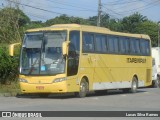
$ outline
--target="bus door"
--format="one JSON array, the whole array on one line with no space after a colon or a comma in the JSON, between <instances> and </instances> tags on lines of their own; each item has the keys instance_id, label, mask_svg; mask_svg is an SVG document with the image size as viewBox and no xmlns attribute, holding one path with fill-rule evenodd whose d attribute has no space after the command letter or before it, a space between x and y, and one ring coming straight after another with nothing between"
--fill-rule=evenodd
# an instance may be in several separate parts
<instances>
[{"instance_id":1,"label":"bus door","mask_svg":"<svg viewBox=\"0 0 160 120\"><path fill-rule=\"evenodd\" d=\"M67 66L67 75L68 87L68 91L71 92L78 90L78 87L75 85L77 85L77 81L78 77L77 76L79 65L80 48L80 32L78 31L71 31L70 34L69 40L70 40L68 52L68 56L67 59L68 57L67 61L68 59Z\"/></svg>"}]
</instances>

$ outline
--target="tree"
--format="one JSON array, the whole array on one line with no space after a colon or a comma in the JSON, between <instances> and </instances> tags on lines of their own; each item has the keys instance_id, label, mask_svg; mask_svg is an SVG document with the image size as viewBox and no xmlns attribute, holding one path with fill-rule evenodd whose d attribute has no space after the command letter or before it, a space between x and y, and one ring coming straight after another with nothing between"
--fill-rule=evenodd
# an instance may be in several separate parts
<instances>
[{"instance_id":1,"label":"tree","mask_svg":"<svg viewBox=\"0 0 160 120\"><path fill-rule=\"evenodd\" d=\"M148 19L147 20L146 16L144 16L138 13L133 13L135 14L128 16L130 17L125 17L123 18L121 24L122 22L122 31L127 32L136 33L135 28L140 24L143 22L147 21Z\"/></svg>"},{"instance_id":2,"label":"tree","mask_svg":"<svg viewBox=\"0 0 160 120\"><path fill-rule=\"evenodd\" d=\"M36 28L45 27L45 24L41 21L31 21L30 23L23 26L25 30L26 29L31 29Z\"/></svg>"},{"instance_id":3,"label":"tree","mask_svg":"<svg viewBox=\"0 0 160 120\"><path fill-rule=\"evenodd\" d=\"M57 17L46 21L46 25L48 26L56 24L63 24L70 23L70 19L67 15L63 14L63 15Z\"/></svg>"},{"instance_id":4,"label":"tree","mask_svg":"<svg viewBox=\"0 0 160 120\"><path fill-rule=\"evenodd\" d=\"M64 14L62 15L57 17L49 20L47 20L45 24L47 25L45 26L48 26L56 24L68 24L72 23L81 24L88 24L90 23L86 20L82 18L76 17L71 16L71 17L68 16Z\"/></svg>"},{"instance_id":5,"label":"tree","mask_svg":"<svg viewBox=\"0 0 160 120\"><path fill-rule=\"evenodd\" d=\"M158 46L158 33L157 35L158 28L157 24L151 21L146 21L138 25L135 29L136 32L140 34L146 34L150 36L152 42L152 46L154 47Z\"/></svg>"},{"instance_id":6,"label":"tree","mask_svg":"<svg viewBox=\"0 0 160 120\"><path fill-rule=\"evenodd\" d=\"M24 26L24 25L29 23L30 21L30 20L20 9L5 7L7 8L5 8L1 10L0 11L0 17L1 15L0 22L0 43L10 43L21 40L21 38L20 27Z\"/></svg>"}]
</instances>

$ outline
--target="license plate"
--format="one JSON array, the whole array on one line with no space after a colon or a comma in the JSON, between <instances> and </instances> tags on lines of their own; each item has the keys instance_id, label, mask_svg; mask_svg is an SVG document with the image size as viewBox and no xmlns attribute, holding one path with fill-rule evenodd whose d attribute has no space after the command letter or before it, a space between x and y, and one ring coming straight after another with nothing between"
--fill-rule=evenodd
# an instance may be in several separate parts
<instances>
[{"instance_id":1,"label":"license plate","mask_svg":"<svg viewBox=\"0 0 160 120\"><path fill-rule=\"evenodd\" d=\"M44 86L36 86L36 89L39 90L44 90Z\"/></svg>"}]
</instances>

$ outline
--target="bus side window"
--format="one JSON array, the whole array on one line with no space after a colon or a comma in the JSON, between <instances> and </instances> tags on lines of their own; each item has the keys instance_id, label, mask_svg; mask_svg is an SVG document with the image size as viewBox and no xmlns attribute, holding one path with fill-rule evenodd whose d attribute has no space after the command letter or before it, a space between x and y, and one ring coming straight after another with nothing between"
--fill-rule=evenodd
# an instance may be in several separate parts
<instances>
[{"instance_id":1,"label":"bus side window","mask_svg":"<svg viewBox=\"0 0 160 120\"><path fill-rule=\"evenodd\" d=\"M125 39L124 37L120 37L119 40L120 53L123 54L127 53L126 52Z\"/></svg>"},{"instance_id":2,"label":"bus side window","mask_svg":"<svg viewBox=\"0 0 160 120\"><path fill-rule=\"evenodd\" d=\"M119 37L119 45L120 53L123 54L128 54L129 52L129 39L125 37Z\"/></svg>"},{"instance_id":3,"label":"bus side window","mask_svg":"<svg viewBox=\"0 0 160 120\"><path fill-rule=\"evenodd\" d=\"M114 53L114 41L112 40L114 40L112 36L108 36L108 45L109 53Z\"/></svg>"},{"instance_id":4,"label":"bus side window","mask_svg":"<svg viewBox=\"0 0 160 120\"><path fill-rule=\"evenodd\" d=\"M102 53L107 52L107 45L106 36L102 35L96 35L95 41L96 51L97 52L104 52Z\"/></svg>"},{"instance_id":5,"label":"bus side window","mask_svg":"<svg viewBox=\"0 0 160 120\"><path fill-rule=\"evenodd\" d=\"M105 52L106 53L108 49L107 48L107 36L102 36L102 52Z\"/></svg>"},{"instance_id":6,"label":"bus side window","mask_svg":"<svg viewBox=\"0 0 160 120\"><path fill-rule=\"evenodd\" d=\"M150 55L150 48L149 41L147 40L142 39L140 42L141 54L142 55L146 56L144 55Z\"/></svg>"},{"instance_id":7,"label":"bus side window","mask_svg":"<svg viewBox=\"0 0 160 120\"><path fill-rule=\"evenodd\" d=\"M119 39L116 35L116 37L114 37L114 51L115 53L119 53Z\"/></svg>"},{"instance_id":8,"label":"bus side window","mask_svg":"<svg viewBox=\"0 0 160 120\"><path fill-rule=\"evenodd\" d=\"M100 35L96 35L95 40L96 52L101 52L102 50L102 41L101 37L103 36Z\"/></svg>"},{"instance_id":9,"label":"bus side window","mask_svg":"<svg viewBox=\"0 0 160 120\"><path fill-rule=\"evenodd\" d=\"M140 44L139 39L135 39L135 50L136 54L140 54Z\"/></svg>"},{"instance_id":10,"label":"bus side window","mask_svg":"<svg viewBox=\"0 0 160 120\"><path fill-rule=\"evenodd\" d=\"M119 48L118 37L116 36L108 36L108 43L109 47L107 48L109 48L109 52L112 53L119 53Z\"/></svg>"},{"instance_id":11,"label":"bus side window","mask_svg":"<svg viewBox=\"0 0 160 120\"><path fill-rule=\"evenodd\" d=\"M124 42L126 49L126 54L129 54L130 50L129 45L129 39L127 38L125 38L125 42Z\"/></svg>"},{"instance_id":12,"label":"bus side window","mask_svg":"<svg viewBox=\"0 0 160 120\"><path fill-rule=\"evenodd\" d=\"M135 54L136 53L135 44L135 40L136 39L132 38L130 40L130 52L131 54Z\"/></svg>"},{"instance_id":13,"label":"bus side window","mask_svg":"<svg viewBox=\"0 0 160 120\"><path fill-rule=\"evenodd\" d=\"M145 47L146 51L146 54L147 56L150 55L150 45L148 40L145 40L145 45L146 49Z\"/></svg>"},{"instance_id":14,"label":"bus side window","mask_svg":"<svg viewBox=\"0 0 160 120\"><path fill-rule=\"evenodd\" d=\"M94 50L94 34L90 33L87 33L83 32L83 36L82 45L82 51L85 52L93 52Z\"/></svg>"}]
</instances>

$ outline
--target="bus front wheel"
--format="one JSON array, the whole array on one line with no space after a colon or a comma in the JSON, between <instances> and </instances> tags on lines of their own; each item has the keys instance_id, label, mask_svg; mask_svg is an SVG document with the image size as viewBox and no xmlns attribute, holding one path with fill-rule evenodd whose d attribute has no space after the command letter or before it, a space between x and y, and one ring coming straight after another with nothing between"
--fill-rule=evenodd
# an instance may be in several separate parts
<instances>
[{"instance_id":1,"label":"bus front wheel","mask_svg":"<svg viewBox=\"0 0 160 120\"><path fill-rule=\"evenodd\" d=\"M131 87L131 93L136 93L138 88L138 81L136 77L133 77Z\"/></svg>"},{"instance_id":2,"label":"bus front wheel","mask_svg":"<svg viewBox=\"0 0 160 120\"><path fill-rule=\"evenodd\" d=\"M89 89L88 84L88 83L84 77L81 81L80 85L80 89L79 92L75 93L77 97L83 98L84 97L85 97L88 91L88 87Z\"/></svg>"}]
</instances>

